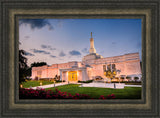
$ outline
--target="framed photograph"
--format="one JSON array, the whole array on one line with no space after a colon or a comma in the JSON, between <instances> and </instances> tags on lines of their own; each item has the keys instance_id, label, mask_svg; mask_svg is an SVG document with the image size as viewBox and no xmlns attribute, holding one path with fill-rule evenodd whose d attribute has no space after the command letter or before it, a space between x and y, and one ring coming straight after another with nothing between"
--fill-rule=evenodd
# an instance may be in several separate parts
<instances>
[{"instance_id":1,"label":"framed photograph","mask_svg":"<svg viewBox=\"0 0 160 118\"><path fill-rule=\"evenodd\" d=\"M159 0L149 1L144 0L140 1L123 0L117 1L102 0L98 1L90 0L86 1L80 0L74 1L60 1L52 0L46 1L42 0L38 1L34 0L14 1L6 1L1 0L1 22L1 53L0 51L2 66L0 67L1 77L1 117L90 117L159 117L159 43L158 39L159 35Z\"/></svg>"},{"instance_id":2,"label":"framed photograph","mask_svg":"<svg viewBox=\"0 0 160 118\"><path fill-rule=\"evenodd\" d=\"M19 82L20 86L19 97L21 99L82 99L139 99L143 98L142 94L142 80L141 53L142 23L141 19L109 19L104 19L19 19ZM89 33L92 30L97 34ZM43 89L48 90L42 94ZM89 37L87 42L85 37ZM94 37L95 34L96 40ZM35 92L35 94L31 94Z\"/></svg>"}]
</instances>

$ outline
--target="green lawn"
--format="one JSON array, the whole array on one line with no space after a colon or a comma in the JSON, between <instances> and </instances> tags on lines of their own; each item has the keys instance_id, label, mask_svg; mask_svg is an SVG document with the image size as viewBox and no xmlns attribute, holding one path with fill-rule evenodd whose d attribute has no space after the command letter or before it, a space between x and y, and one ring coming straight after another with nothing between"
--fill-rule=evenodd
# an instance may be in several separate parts
<instances>
[{"instance_id":1,"label":"green lawn","mask_svg":"<svg viewBox=\"0 0 160 118\"><path fill-rule=\"evenodd\" d=\"M115 94L116 98L119 99L141 99L141 87L126 87L123 89L118 89L104 88L88 87L77 87L80 85L74 84L68 84L70 85L66 85L55 87L59 89L58 90L65 92L71 93L73 95L76 93L82 94L86 94L92 97L93 98L99 98L101 94L102 95L106 96L110 94ZM52 89L51 90L55 91L55 88L47 88L46 90Z\"/></svg>"},{"instance_id":2,"label":"green lawn","mask_svg":"<svg viewBox=\"0 0 160 118\"><path fill-rule=\"evenodd\" d=\"M40 82L42 82L42 85L53 84L55 82L45 81L26 81L28 82L24 82L22 83L23 87L23 88L27 88L31 87L40 86Z\"/></svg>"}]
</instances>

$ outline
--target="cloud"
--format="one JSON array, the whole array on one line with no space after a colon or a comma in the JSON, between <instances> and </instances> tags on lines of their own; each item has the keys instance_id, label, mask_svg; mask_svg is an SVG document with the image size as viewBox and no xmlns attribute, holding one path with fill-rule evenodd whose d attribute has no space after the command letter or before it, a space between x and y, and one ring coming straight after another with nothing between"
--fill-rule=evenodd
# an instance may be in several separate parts
<instances>
[{"instance_id":1,"label":"cloud","mask_svg":"<svg viewBox=\"0 0 160 118\"><path fill-rule=\"evenodd\" d=\"M50 52L47 52L43 50L31 49L34 53L39 53L46 54L50 54Z\"/></svg>"},{"instance_id":2,"label":"cloud","mask_svg":"<svg viewBox=\"0 0 160 118\"><path fill-rule=\"evenodd\" d=\"M89 50L86 48L85 48L81 50L83 51L81 52L85 53L89 53Z\"/></svg>"},{"instance_id":3,"label":"cloud","mask_svg":"<svg viewBox=\"0 0 160 118\"><path fill-rule=\"evenodd\" d=\"M30 36L26 36L23 38L28 39L30 38Z\"/></svg>"},{"instance_id":4,"label":"cloud","mask_svg":"<svg viewBox=\"0 0 160 118\"><path fill-rule=\"evenodd\" d=\"M50 57L55 58L57 57L53 55L49 55L51 56Z\"/></svg>"},{"instance_id":5,"label":"cloud","mask_svg":"<svg viewBox=\"0 0 160 118\"><path fill-rule=\"evenodd\" d=\"M67 56L66 55L62 50L59 54L60 58L61 57Z\"/></svg>"},{"instance_id":6,"label":"cloud","mask_svg":"<svg viewBox=\"0 0 160 118\"><path fill-rule=\"evenodd\" d=\"M42 48L47 48L47 46L45 45L41 45Z\"/></svg>"},{"instance_id":7,"label":"cloud","mask_svg":"<svg viewBox=\"0 0 160 118\"><path fill-rule=\"evenodd\" d=\"M60 29L63 25L63 21L62 20L58 20L58 27L60 27Z\"/></svg>"},{"instance_id":8,"label":"cloud","mask_svg":"<svg viewBox=\"0 0 160 118\"><path fill-rule=\"evenodd\" d=\"M29 52L25 51L24 55L29 56L35 56L35 55Z\"/></svg>"},{"instance_id":9,"label":"cloud","mask_svg":"<svg viewBox=\"0 0 160 118\"><path fill-rule=\"evenodd\" d=\"M42 45L40 46L44 49L52 50L56 50L56 48L53 48L49 45Z\"/></svg>"},{"instance_id":10,"label":"cloud","mask_svg":"<svg viewBox=\"0 0 160 118\"><path fill-rule=\"evenodd\" d=\"M117 43L116 42L112 42L113 45Z\"/></svg>"},{"instance_id":11,"label":"cloud","mask_svg":"<svg viewBox=\"0 0 160 118\"><path fill-rule=\"evenodd\" d=\"M40 29L46 26L48 26L49 31L50 30L54 30L54 28L53 27L47 19L20 19L19 21L19 25L24 25L22 24L26 25L30 25L31 29L33 29L33 30L37 28L38 29Z\"/></svg>"},{"instance_id":12,"label":"cloud","mask_svg":"<svg viewBox=\"0 0 160 118\"><path fill-rule=\"evenodd\" d=\"M73 50L69 52L69 54L74 56L77 55L81 55L81 53L79 51Z\"/></svg>"}]
</instances>

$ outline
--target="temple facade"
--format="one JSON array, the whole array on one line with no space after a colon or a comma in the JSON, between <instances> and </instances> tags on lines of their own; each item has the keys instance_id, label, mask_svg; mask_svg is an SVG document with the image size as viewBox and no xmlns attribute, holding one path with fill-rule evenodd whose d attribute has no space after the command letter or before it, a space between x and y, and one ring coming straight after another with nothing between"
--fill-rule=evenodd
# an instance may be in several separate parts
<instances>
[{"instance_id":1,"label":"temple facade","mask_svg":"<svg viewBox=\"0 0 160 118\"><path fill-rule=\"evenodd\" d=\"M90 47L89 54L83 57L81 62L74 61L66 63L54 64L53 64L50 66L47 65L39 67L33 67L32 70L32 79L39 78L53 78L57 75L58 76L60 76L60 80L70 82L85 81L95 79L96 77L100 77L107 80L108 81L109 80L104 74L105 71L110 68L111 70L114 69L116 70L116 77L118 78L125 77L123 78L130 77L132 81L136 76L140 82L141 80L142 75L141 73L140 60L139 53L131 53L118 56L104 58L104 57L96 53L96 50L94 46L94 40L91 33L90 43Z\"/></svg>"}]
</instances>

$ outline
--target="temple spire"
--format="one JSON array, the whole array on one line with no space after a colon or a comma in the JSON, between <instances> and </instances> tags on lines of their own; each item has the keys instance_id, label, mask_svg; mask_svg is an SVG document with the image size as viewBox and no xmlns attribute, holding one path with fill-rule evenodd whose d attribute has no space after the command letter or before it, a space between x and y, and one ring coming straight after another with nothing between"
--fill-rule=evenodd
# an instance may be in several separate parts
<instances>
[{"instance_id":1,"label":"temple spire","mask_svg":"<svg viewBox=\"0 0 160 118\"><path fill-rule=\"evenodd\" d=\"M92 37L92 31L91 33L91 39Z\"/></svg>"},{"instance_id":2,"label":"temple spire","mask_svg":"<svg viewBox=\"0 0 160 118\"><path fill-rule=\"evenodd\" d=\"M96 53L96 51L94 47L94 40L92 36L92 32L91 32L90 45L90 51L89 49L90 54L95 53Z\"/></svg>"}]
</instances>

